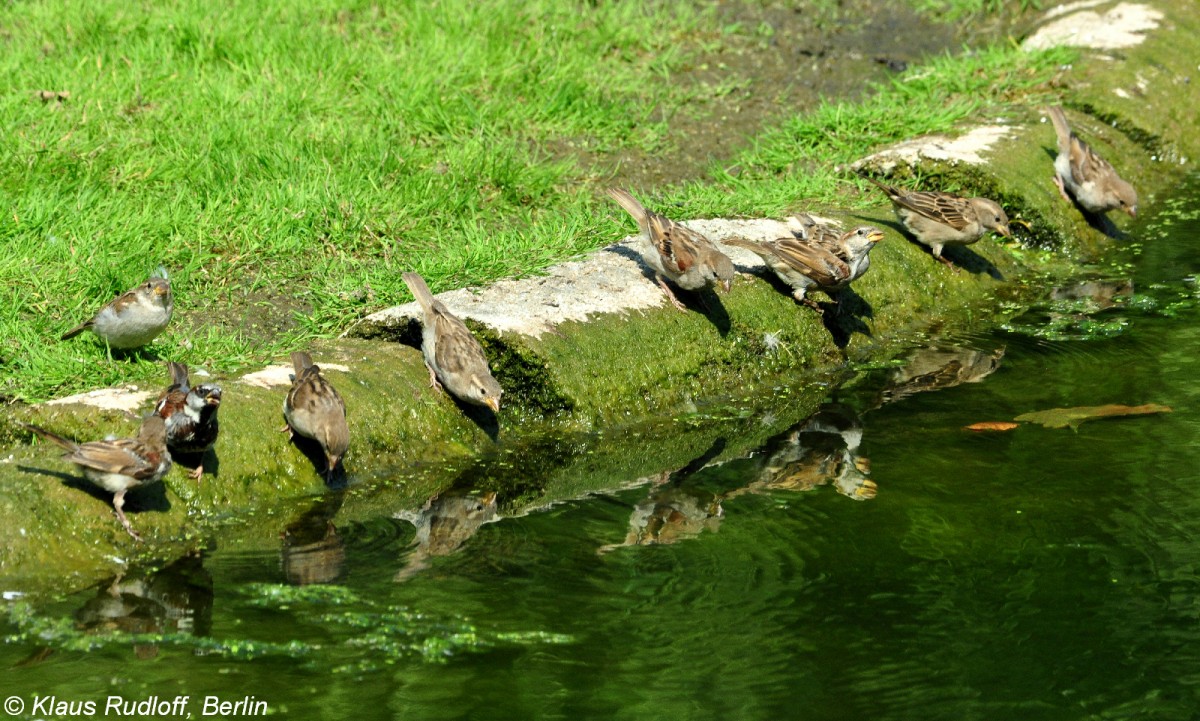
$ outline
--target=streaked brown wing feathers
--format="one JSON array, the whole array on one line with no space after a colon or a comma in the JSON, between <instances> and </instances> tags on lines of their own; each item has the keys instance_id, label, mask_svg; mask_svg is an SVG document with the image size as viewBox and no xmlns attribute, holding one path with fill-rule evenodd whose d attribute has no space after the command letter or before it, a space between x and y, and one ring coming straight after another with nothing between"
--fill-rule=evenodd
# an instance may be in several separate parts
<instances>
[{"instance_id":1,"label":"streaked brown wing feathers","mask_svg":"<svg viewBox=\"0 0 1200 721\"><path fill-rule=\"evenodd\" d=\"M697 262L699 243L704 242L703 237L663 216L650 212L648 218L651 238L659 251L668 270L679 273L685 272Z\"/></svg>"},{"instance_id":2,"label":"streaked brown wing feathers","mask_svg":"<svg viewBox=\"0 0 1200 721\"><path fill-rule=\"evenodd\" d=\"M437 366L443 374L467 376L481 368L487 368L487 360L480 345L463 322L441 307L432 314L438 340L435 353Z\"/></svg>"},{"instance_id":3,"label":"streaked brown wing feathers","mask_svg":"<svg viewBox=\"0 0 1200 721\"><path fill-rule=\"evenodd\" d=\"M108 473L117 473L140 480L153 477L156 473L161 459L159 454L152 452L136 439L118 439L110 441L99 441L82 444L75 452L66 454L65 458L81 466Z\"/></svg>"},{"instance_id":4,"label":"streaked brown wing feathers","mask_svg":"<svg viewBox=\"0 0 1200 721\"><path fill-rule=\"evenodd\" d=\"M892 199L898 204L916 213L958 230L964 230L971 222L969 217L965 214L969 205L965 200L957 196L936 191L922 191L907 194Z\"/></svg>"}]
</instances>

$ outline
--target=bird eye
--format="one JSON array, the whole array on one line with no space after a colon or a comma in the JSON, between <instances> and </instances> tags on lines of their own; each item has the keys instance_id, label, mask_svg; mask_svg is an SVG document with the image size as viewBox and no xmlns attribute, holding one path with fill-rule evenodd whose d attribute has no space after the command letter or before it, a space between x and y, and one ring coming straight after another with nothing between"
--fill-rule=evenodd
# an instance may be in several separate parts
<instances>
[{"instance_id":1,"label":"bird eye","mask_svg":"<svg viewBox=\"0 0 1200 721\"><path fill-rule=\"evenodd\" d=\"M1121 206L1125 206L1126 204L1126 203L1122 198L1119 202Z\"/></svg>"},{"instance_id":2,"label":"bird eye","mask_svg":"<svg viewBox=\"0 0 1200 721\"><path fill-rule=\"evenodd\" d=\"M995 222L998 223L1002 222L1001 221L1000 217L996 216L995 218Z\"/></svg>"}]
</instances>

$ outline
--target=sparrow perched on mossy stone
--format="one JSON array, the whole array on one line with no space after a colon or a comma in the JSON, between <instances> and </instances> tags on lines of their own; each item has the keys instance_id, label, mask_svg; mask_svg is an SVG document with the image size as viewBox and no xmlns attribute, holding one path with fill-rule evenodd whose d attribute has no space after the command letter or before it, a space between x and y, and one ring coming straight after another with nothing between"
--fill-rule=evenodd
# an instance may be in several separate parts
<instances>
[{"instance_id":1,"label":"sparrow perched on mossy stone","mask_svg":"<svg viewBox=\"0 0 1200 721\"><path fill-rule=\"evenodd\" d=\"M133 538L140 541L141 537L133 528L123 511L124 499L127 491L161 481L171 467L172 460L166 444L166 423L159 415L149 415L143 422L137 437L99 440L80 444L36 426L25 424L26 429L63 447L67 452L62 458L78 465L88 480L97 486L114 494L112 504L118 519Z\"/></svg>"},{"instance_id":2,"label":"sparrow perched on mossy stone","mask_svg":"<svg viewBox=\"0 0 1200 721\"><path fill-rule=\"evenodd\" d=\"M732 262L714 243L701 234L647 209L625 189L609 189L609 195L634 218L642 232L643 246L640 251L643 259L655 273L657 282L674 306L682 312L687 308L681 303L663 279L667 278L685 290L696 291L718 284L728 293L736 272Z\"/></svg>"},{"instance_id":3,"label":"sparrow perched on mossy stone","mask_svg":"<svg viewBox=\"0 0 1200 721\"><path fill-rule=\"evenodd\" d=\"M997 202L981 197L966 198L941 191L904 191L867 176L863 176L887 195L899 220L918 242L929 247L936 259L953 268L953 263L942 256L942 249L948 245L966 246L975 243L988 231L995 231L1006 238L1011 236L1008 216Z\"/></svg>"},{"instance_id":4,"label":"sparrow perched on mossy stone","mask_svg":"<svg viewBox=\"0 0 1200 721\"><path fill-rule=\"evenodd\" d=\"M812 287L831 295L843 289L866 272L870 266L869 253L884 236L883 232L871 226L862 226L841 234L827 234L826 226L817 226L821 229L808 229L810 237L793 237L764 242L740 238L726 239L724 243L747 249L757 254L772 271L793 289L793 296L797 301L816 308L816 303L805 295Z\"/></svg>"},{"instance_id":5,"label":"sparrow perched on mossy stone","mask_svg":"<svg viewBox=\"0 0 1200 721\"><path fill-rule=\"evenodd\" d=\"M1072 197L1085 211L1095 214L1102 214L1110 210L1120 210L1136 218L1138 197L1132 186L1118 175L1112 165L1102 158L1086 143L1073 133L1061 108L1056 105L1046 108L1057 134L1058 154L1054 162L1056 172L1054 180L1064 200L1070 201Z\"/></svg>"},{"instance_id":6,"label":"sparrow perched on mossy stone","mask_svg":"<svg viewBox=\"0 0 1200 721\"><path fill-rule=\"evenodd\" d=\"M494 414L500 411L502 388L493 376L486 356L481 345L464 323L450 312L442 302L435 299L423 278L415 272L405 272L402 278L413 294L423 313L421 350L429 373L431 387L445 390L463 402L491 409Z\"/></svg>"},{"instance_id":7,"label":"sparrow perched on mossy stone","mask_svg":"<svg viewBox=\"0 0 1200 721\"><path fill-rule=\"evenodd\" d=\"M333 385L321 375L320 367L314 364L308 352L298 351L291 354L294 370L292 387L285 398L283 408L286 426L281 430L315 440L320 444L326 460L325 476L327 480L332 480L334 472L348 450L350 438L345 403Z\"/></svg>"}]
</instances>

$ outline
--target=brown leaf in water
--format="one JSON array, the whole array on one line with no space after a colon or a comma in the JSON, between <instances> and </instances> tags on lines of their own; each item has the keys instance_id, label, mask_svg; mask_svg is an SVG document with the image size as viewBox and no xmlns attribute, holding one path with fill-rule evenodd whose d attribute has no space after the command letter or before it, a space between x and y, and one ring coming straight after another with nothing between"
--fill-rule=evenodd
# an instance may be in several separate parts
<instances>
[{"instance_id":1,"label":"brown leaf in water","mask_svg":"<svg viewBox=\"0 0 1200 721\"><path fill-rule=\"evenodd\" d=\"M1048 428L1057 428L1070 427L1075 430L1084 421L1103 418L1164 413L1173 412L1170 407L1157 404L1145 404L1137 406L1130 406L1118 404L1110 404L1101 406L1052 409L1027 413L1017 416L1015 420L1040 424Z\"/></svg>"},{"instance_id":2,"label":"brown leaf in water","mask_svg":"<svg viewBox=\"0 0 1200 721\"><path fill-rule=\"evenodd\" d=\"M986 422L980 422L964 426L964 430L979 432L996 432L1009 431L1016 428L1020 425L1014 422L996 421L988 421Z\"/></svg>"}]
</instances>

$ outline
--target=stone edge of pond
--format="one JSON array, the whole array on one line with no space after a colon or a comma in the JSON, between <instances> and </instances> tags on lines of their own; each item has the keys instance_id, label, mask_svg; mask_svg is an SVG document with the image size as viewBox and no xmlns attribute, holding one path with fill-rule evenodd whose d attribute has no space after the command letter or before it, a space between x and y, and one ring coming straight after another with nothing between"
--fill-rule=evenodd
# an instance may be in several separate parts
<instances>
[{"instance_id":1,"label":"stone edge of pond","mask_svg":"<svg viewBox=\"0 0 1200 721\"><path fill-rule=\"evenodd\" d=\"M983 327L1010 314L1051 278L1068 278L1086 260L1099 257L1112 244L1059 197L1051 181L1053 132L1037 107L1014 119L966 130L955 138L918 138L865 159L859 166L900 176L919 173L930 186L947 180L997 198L1033 227L1029 249L988 238L954 257L970 270L954 274L904 237L884 203L860 213L828 214L846 227L875 223L887 233L842 317L798 306L763 275L756 256L730 247L740 273L729 295L704 297L688 314L670 309L625 242L555 267L543 276L439 295L481 335L507 396L497 424L432 392L417 348L411 303L366 318L342 339L316 346L312 353L347 400L354 436L349 468L358 483L348 494L343 517L370 517L398 507L412 507L471 471L480 455L561 460L526 479L510 506L524 510L686 465L730 429L714 421L726 407L751 408L777 393L788 393L787 412L768 422L745 423L721 456L734 457L813 411L827 391L823 382L853 361L887 359L924 330ZM34 422L79 439L134 432L133 410L143 409L159 389L115 389L14 410L6 421L9 451L0 461L0 575L27 590L89 583L132 559L168 558L204 542L206 528L218 524L238 544L278 543L279 525L254 520L284 514L278 501L320 494L326 488L306 456L277 433L288 368L276 366L222 381L226 389L216 467L197 484L174 470L165 483L131 496L132 521L150 542L135 546L114 520L108 494L91 489L46 444L29 445L17 422ZM1135 36L1148 42L1095 51L1063 74L1065 104L1077 130L1141 190L1143 208L1169 186L1200 140L1187 52L1200 24L1200 12L1184 3L1088 3L1056 9L1042 26L1060 23L1073 7L1119 25L1118 10L1139 18ZM718 240L734 235L770 239L785 229L777 220L692 220L688 224ZM641 420L697 418L633 432ZM613 222L633 223L613 206ZM844 336L838 344L824 320Z\"/></svg>"}]
</instances>

